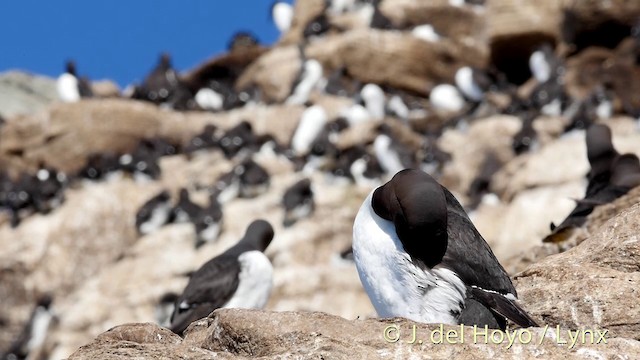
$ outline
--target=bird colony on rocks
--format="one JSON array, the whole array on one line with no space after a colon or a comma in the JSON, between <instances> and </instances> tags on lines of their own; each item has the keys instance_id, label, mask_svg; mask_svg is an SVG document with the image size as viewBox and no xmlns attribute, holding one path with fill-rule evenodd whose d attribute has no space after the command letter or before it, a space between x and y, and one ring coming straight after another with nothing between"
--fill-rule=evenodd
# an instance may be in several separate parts
<instances>
[{"instance_id":1,"label":"bird colony on rocks","mask_svg":"<svg viewBox=\"0 0 640 360\"><path fill-rule=\"evenodd\" d=\"M228 50L183 73L172 66L172 55L163 52L142 81L121 91L109 81L92 81L70 60L57 80L0 73L0 247L0 352L5 359L88 359L121 357L208 358L289 357L382 358L395 352L402 358L439 354L463 358L476 350L496 359L513 355L494 344L467 343L453 348L388 343L383 336L385 326L478 325L509 332L519 328L544 339L543 327L558 329L555 338L536 344L515 344L522 358L548 357L640 358L640 312L637 308L640 255L636 232L640 178L640 3L620 1L408 0L298 0L293 4L274 2L271 15L282 36L273 46L263 46L254 34L239 32L230 40ZM608 344L580 343L571 348L560 340L584 329L607 331ZM354 330L354 353L349 353L337 335L337 328Z\"/></svg>"}]
</instances>

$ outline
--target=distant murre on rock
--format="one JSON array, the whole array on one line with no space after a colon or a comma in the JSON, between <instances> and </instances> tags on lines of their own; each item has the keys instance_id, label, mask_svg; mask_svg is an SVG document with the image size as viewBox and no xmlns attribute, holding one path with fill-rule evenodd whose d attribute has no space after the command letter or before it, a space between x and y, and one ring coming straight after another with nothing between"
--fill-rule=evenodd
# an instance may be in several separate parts
<instances>
[{"instance_id":1,"label":"distant murre on rock","mask_svg":"<svg viewBox=\"0 0 640 360\"><path fill-rule=\"evenodd\" d=\"M172 210L170 194L166 190L159 193L150 199L144 204L141 207L137 212L135 224L138 231L141 235L146 235L156 231L161 227L171 221L171 208Z\"/></svg>"},{"instance_id":2,"label":"distant murre on rock","mask_svg":"<svg viewBox=\"0 0 640 360\"><path fill-rule=\"evenodd\" d=\"M76 66L74 61L70 60L66 62L65 72L58 77L56 85L58 96L63 102L74 102L78 101L82 98L94 96L87 78L79 78L76 71Z\"/></svg>"},{"instance_id":3,"label":"distant murre on rock","mask_svg":"<svg viewBox=\"0 0 640 360\"><path fill-rule=\"evenodd\" d=\"M41 351L47 337L51 325L57 318L51 307L53 300L52 295L46 294L39 298L36 305L32 311L31 315L17 339L12 343L7 353L0 353L3 359L9 360L18 359L30 359L36 356L36 352Z\"/></svg>"},{"instance_id":4,"label":"distant murre on rock","mask_svg":"<svg viewBox=\"0 0 640 360\"><path fill-rule=\"evenodd\" d=\"M286 190L283 196L282 202L285 212L283 222L283 227L290 227L298 221L311 215L315 209L314 194L311 187L311 179L305 178L298 181Z\"/></svg>"},{"instance_id":5,"label":"distant murre on rock","mask_svg":"<svg viewBox=\"0 0 640 360\"><path fill-rule=\"evenodd\" d=\"M263 253L270 243L274 235L273 229L269 223L263 220L256 220L249 225L243 238L235 245L216 257L208 261L192 274L186 287L176 301L175 309L171 318L171 330L178 334L182 334L189 324L208 315L217 308L263 308L271 293L273 268L269 260Z\"/></svg>"}]
</instances>

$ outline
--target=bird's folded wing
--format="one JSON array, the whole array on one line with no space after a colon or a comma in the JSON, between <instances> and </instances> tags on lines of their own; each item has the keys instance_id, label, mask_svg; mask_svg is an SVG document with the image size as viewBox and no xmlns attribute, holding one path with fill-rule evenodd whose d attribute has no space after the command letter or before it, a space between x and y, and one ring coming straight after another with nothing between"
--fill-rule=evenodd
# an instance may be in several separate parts
<instances>
[{"instance_id":1,"label":"bird's folded wing","mask_svg":"<svg viewBox=\"0 0 640 360\"><path fill-rule=\"evenodd\" d=\"M236 256L226 256L222 255L211 260L203 265L200 269L193 273L186 288L181 296L177 299L171 322L171 329L178 334L182 332L191 322L206 316L216 309L224 306L231 298L237 289L239 282L240 265Z\"/></svg>"},{"instance_id":2,"label":"bird's folded wing","mask_svg":"<svg viewBox=\"0 0 640 360\"><path fill-rule=\"evenodd\" d=\"M539 325L516 303L515 298L511 299L504 295L497 292L485 290L477 287L471 287L471 293L474 299L480 302L488 308L507 319L522 327L536 327Z\"/></svg>"}]
</instances>

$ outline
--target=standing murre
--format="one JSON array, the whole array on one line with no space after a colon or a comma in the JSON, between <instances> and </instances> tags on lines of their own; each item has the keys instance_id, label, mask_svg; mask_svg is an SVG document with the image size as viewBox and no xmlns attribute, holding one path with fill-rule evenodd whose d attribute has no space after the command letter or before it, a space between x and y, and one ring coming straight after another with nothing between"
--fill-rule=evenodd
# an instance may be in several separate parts
<instances>
[{"instance_id":1,"label":"standing murre","mask_svg":"<svg viewBox=\"0 0 640 360\"><path fill-rule=\"evenodd\" d=\"M222 150L226 158L229 159L248 150L252 146L255 141L255 135L252 126L249 122L243 120L238 124L224 133L224 135L219 139L218 145Z\"/></svg>"},{"instance_id":2,"label":"standing murre","mask_svg":"<svg viewBox=\"0 0 640 360\"><path fill-rule=\"evenodd\" d=\"M441 84L434 87L429 94L429 101L432 107L438 110L446 112L458 112L462 110L466 104L463 97L455 86L448 84Z\"/></svg>"},{"instance_id":3,"label":"standing murre","mask_svg":"<svg viewBox=\"0 0 640 360\"><path fill-rule=\"evenodd\" d=\"M385 96L384 92L378 85L371 83L365 85L362 89L360 93L362 98L364 102L365 107L370 115L371 118L375 120L382 120L385 115Z\"/></svg>"},{"instance_id":4,"label":"standing murre","mask_svg":"<svg viewBox=\"0 0 640 360\"><path fill-rule=\"evenodd\" d=\"M216 134L217 130L216 126L212 124L207 124L201 133L193 137L185 148L185 153L190 154L197 151L202 149L213 148L217 147L218 141Z\"/></svg>"},{"instance_id":5,"label":"standing murre","mask_svg":"<svg viewBox=\"0 0 640 360\"><path fill-rule=\"evenodd\" d=\"M208 261L192 274L188 283L182 294L177 299L175 309L171 318L171 330L180 335L192 322L205 317L218 308L263 308L266 304L271 293L273 268L269 260L263 253L273 239L274 233L272 226L265 220L256 220L249 225L243 238L235 245L220 255Z\"/></svg>"},{"instance_id":6,"label":"standing murre","mask_svg":"<svg viewBox=\"0 0 640 360\"><path fill-rule=\"evenodd\" d=\"M253 198L262 195L268 191L270 184L270 177L268 172L260 165L250 158L245 160L234 169L235 173L239 175L239 197L244 198Z\"/></svg>"},{"instance_id":7,"label":"standing murre","mask_svg":"<svg viewBox=\"0 0 640 360\"><path fill-rule=\"evenodd\" d=\"M218 194L214 193L209 196L209 205L201 210L192 220L196 231L196 238L195 247L198 248L205 244L215 242L222 230L223 216L222 207L218 200Z\"/></svg>"},{"instance_id":8,"label":"standing murre","mask_svg":"<svg viewBox=\"0 0 640 360\"><path fill-rule=\"evenodd\" d=\"M92 92L90 86L86 78L78 78L75 62L70 60L66 62L65 68L65 72L58 77L56 85L58 96L63 102L77 102L83 97L92 97Z\"/></svg>"},{"instance_id":9,"label":"standing murre","mask_svg":"<svg viewBox=\"0 0 640 360\"><path fill-rule=\"evenodd\" d=\"M208 87L204 87L199 89L195 96L195 101L200 108L204 110L213 111L218 111L222 110L224 103L224 96L213 89Z\"/></svg>"},{"instance_id":10,"label":"standing murre","mask_svg":"<svg viewBox=\"0 0 640 360\"><path fill-rule=\"evenodd\" d=\"M171 56L167 53L162 53L156 66L146 77L141 85L135 88L131 96L135 99L140 99L159 104L166 102L180 85L180 82L177 71L173 67L171 63Z\"/></svg>"},{"instance_id":11,"label":"standing murre","mask_svg":"<svg viewBox=\"0 0 640 360\"><path fill-rule=\"evenodd\" d=\"M467 66L459 68L454 77L456 85L465 97L475 102L479 102L483 100L485 91L489 88L491 81L485 74L478 70Z\"/></svg>"},{"instance_id":12,"label":"standing murre","mask_svg":"<svg viewBox=\"0 0 640 360\"><path fill-rule=\"evenodd\" d=\"M276 1L272 6L271 10L272 20L281 34L289 30L293 19L294 14L294 10L292 5L288 3L281 1Z\"/></svg>"},{"instance_id":13,"label":"standing murre","mask_svg":"<svg viewBox=\"0 0 640 360\"><path fill-rule=\"evenodd\" d=\"M354 98L354 103L340 110L340 116L344 118L350 126L351 126L370 121L378 121L383 119L386 113L385 110L385 95L383 90L377 85L372 83L368 83L361 88Z\"/></svg>"},{"instance_id":14,"label":"standing murre","mask_svg":"<svg viewBox=\"0 0 640 360\"><path fill-rule=\"evenodd\" d=\"M321 132L327 122L328 118L325 109L318 105L313 105L305 110L300 118L299 123L291 139L291 148L294 154L300 156L306 155L311 149L311 145Z\"/></svg>"},{"instance_id":15,"label":"standing murre","mask_svg":"<svg viewBox=\"0 0 640 360\"><path fill-rule=\"evenodd\" d=\"M287 104L303 104L307 102L312 91L319 83L323 76L323 68L319 61L312 59L306 59L301 49L302 67L292 87L292 90L290 95L285 102Z\"/></svg>"},{"instance_id":16,"label":"standing murre","mask_svg":"<svg viewBox=\"0 0 640 360\"><path fill-rule=\"evenodd\" d=\"M283 227L290 227L298 221L311 215L315 209L314 196L311 186L311 180L308 178L304 178L294 184L286 190L283 196L282 202L285 212L283 223Z\"/></svg>"},{"instance_id":17,"label":"standing murre","mask_svg":"<svg viewBox=\"0 0 640 360\"><path fill-rule=\"evenodd\" d=\"M559 65L559 61L555 55L552 47L548 44L544 44L531 54L529 58L529 67L533 77L537 80L538 83L545 83L558 75Z\"/></svg>"},{"instance_id":18,"label":"standing murre","mask_svg":"<svg viewBox=\"0 0 640 360\"><path fill-rule=\"evenodd\" d=\"M174 222L179 223L189 222L195 220L198 215L203 211L202 207L192 202L190 199L188 190L185 188L181 188L179 194L179 199L177 204L172 210L173 214Z\"/></svg>"},{"instance_id":19,"label":"standing murre","mask_svg":"<svg viewBox=\"0 0 640 360\"><path fill-rule=\"evenodd\" d=\"M159 228L171 221L171 212L172 208L171 203L171 198L169 192L165 190L154 196L144 204L141 207L136 214L136 219L135 223L139 234L144 235L157 231Z\"/></svg>"},{"instance_id":20,"label":"standing murre","mask_svg":"<svg viewBox=\"0 0 640 360\"><path fill-rule=\"evenodd\" d=\"M640 161L635 154L628 153L616 157L612 165L610 178L601 187L590 190L593 192L587 195L582 199L576 201L576 206L568 216L557 226L553 223L550 224L551 233L543 239L543 242L549 242L560 243L570 238L575 228L580 228L586 223L588 216L592 213L596 206L607 204L624 195L632 189L640 184Z\"/></svg>"},{"instance_id":21,"label":"standing murre","mask_svg":"<svg viewBox=\"0 0 640 360\"><path fill-rule=\"evenodd\" d=\"M516 303L516 291L509 277L453 195L430 176L422 171L407 169L396 174L391 180L368 195L355 218L353 230L353 254L361 281L379 316L384 317L404 317L417 322L475 325L504 329L508 319L523 327L537 325Z\"/></svg>"},{"instance_id":22,"label":"standing murre","mask_svg":"<svg viewBox=\"0 0 640 360\"><path fill-rule=\"evenodd\" d=\"M397 136L389 125L384 123L378 127L379 134L374 141L373 145L376 157L383 170L390 176L406 168L414 168L418 165L416 161L415 156L417 149L413 149L399 140Z\"/></svg>"},{"instance_id":23,"label":"standing murre","mask_svg":"<svg viewBox=\"0 0 640 360\"><path fill-rule=\"evenodd\" d=\"M39 298L35 307L32 312L30 317L19 336L11 345L7 353L0 353L3 359L25 359L36 358L35 353L41 354L42 348L47 337L48 332L52 322L56 321L56 317L51 308L53 299L51 295L45 294Z\"/></svg>"},{"instance_id":24,"label":"standing murre","mask_svg":"<svg viewBox=\"0 0 640 360\"><path fill-rule=\"evenodd\" d=\"M542 241L559 243L569 238L575 229L583 226L596 206L611 202L625 194L634 187L640 184L640 162L635 154L620 154L613 145L611 131L608 126L601 124L594 124L587 129L586 136L587 157L591 168L586 175L588 182L584 198L576 201L576 206L559 225L550 224L551 233Z\"/></svg>"}]
</instances>

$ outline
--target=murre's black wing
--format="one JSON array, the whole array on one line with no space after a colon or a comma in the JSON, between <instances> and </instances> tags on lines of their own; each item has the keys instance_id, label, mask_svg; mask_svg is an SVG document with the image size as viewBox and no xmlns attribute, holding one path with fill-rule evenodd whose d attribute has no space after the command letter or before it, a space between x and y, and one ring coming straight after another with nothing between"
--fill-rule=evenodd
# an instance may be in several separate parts
<instances>
[{"instance_id":1,"label":"murre's black wing","mask_svg":"<svg viewBox=\"0 0 640 360\"><path fill-rule=\"evenodd\" d=\"M469 286L474 286L506 294L510 293L517 297L516 291L507 273L500 264L489 246L475 227L460 204L448 190L443 187L448 205L447 218L449 239L446 252L439 266L443 266L452 270Z\"/></svg>"},{"instance_id":2,"label":"murre's black wing","mask_svg":"<svg viewBox=\"0 0 640 360\"><path fill-rule=\"evenodd\" d=\"M207 316L216 309L225 305L232 297L237 289L239 282L240 265L236 256L221 255L204 264L200 269L193 273L186 288L181 296L177 299L174 311L171 318L171 330L178 334L182 334L189 324L197 320Z\"/></svg>"},{"instance_id":3,"label":"murre's black wing","mask_svg":"<svg viewBox=\"0 0 640 360\"><path fill-rule=\"evenodd\" d=\"M507 319L522 327L537 327L538 325L527 313L526 311L519 306L515 300L499 293L475 287L471 287L471 297L481 303L495 313L501 316L502 318Z\"/></svg>"},{"instance_id":4,"label":"murre's black wing","mask_svg":"<svg viewBox=\"0 0 640 360\"><path fill-rule=\"evenodd\" d=\"M537 326L536 322L514 301L505 295L510 294L515 298L517 294L509 276L499 262L486 242L482 237L464 211L462 207L451 193L443 187L448 204L448 218L449 240L447 249L441 263L437 266L448 268L455 272L462 281L470 287L467 293L468 298L483 305L492 311L522 327ZM504 326L498 319L498 325ZM462 318L467 315L463 311ZM455 259L465 259L461 261Z\"/></svg>"}]
</instances>

